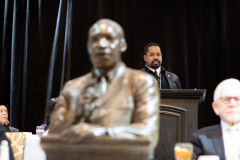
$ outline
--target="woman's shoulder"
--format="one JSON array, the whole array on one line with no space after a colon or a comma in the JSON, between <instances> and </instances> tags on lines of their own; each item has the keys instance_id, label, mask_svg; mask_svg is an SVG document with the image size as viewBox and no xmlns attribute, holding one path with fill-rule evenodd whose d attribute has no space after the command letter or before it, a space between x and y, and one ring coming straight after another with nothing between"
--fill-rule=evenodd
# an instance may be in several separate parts
<instances>
[{"instance_id":1,"label":"woman's shoulder","mask_svg":"<svg viewBox=\"0 0 240 160\"><path fill-rule=\"evenodd\" d=\"M19 132L19 129L9 126L10 133L11 132Z\"/></svg>"}]
</instances>

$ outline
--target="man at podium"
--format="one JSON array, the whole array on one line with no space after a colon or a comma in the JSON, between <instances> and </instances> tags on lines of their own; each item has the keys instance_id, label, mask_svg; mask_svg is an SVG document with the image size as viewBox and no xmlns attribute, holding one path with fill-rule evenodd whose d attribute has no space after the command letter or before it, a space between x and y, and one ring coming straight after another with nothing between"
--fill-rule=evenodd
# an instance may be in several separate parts
<instances>
[{"instance_id":1,"label":"man at podium","mask_svg":"<svg viewBox=\"0 0 240 160\"><path fill-rule=\"evenodd\" d=\"M160 89L181 89L181 85L179 79L179 77L175 74L165 70L161 65L162 63L162 55L161 50L159 45L155 43L150 43L146 45L144 49L144 53L143 57L146 62L146 64L142 70L153 75L155 78L158 84Z\"/></svg>"}]
</instances>

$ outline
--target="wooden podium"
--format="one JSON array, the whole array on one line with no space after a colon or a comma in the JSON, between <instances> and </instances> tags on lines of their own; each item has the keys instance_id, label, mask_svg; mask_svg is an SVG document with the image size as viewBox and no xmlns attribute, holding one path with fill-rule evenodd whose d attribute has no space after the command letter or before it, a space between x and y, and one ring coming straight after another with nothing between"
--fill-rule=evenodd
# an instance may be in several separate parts
<instances>
[{"instance_id":1,"label":"wooden podium","mask_svg":"<svg viewBox=\"0 0 240 160\"><path fill-rule=\"evenodd\" d=\"M158 145L155 150L155 160L174 160L174 147L175 143L180 142L189 142L191 135L194 131L198 129L200 118L200 114L201 103L204 102L206 94L206 90L204 89L193 90L189 89L161 89L160 92L161 97L160 110L160 130L159 141Z\"/></svg>"}]
</instances>

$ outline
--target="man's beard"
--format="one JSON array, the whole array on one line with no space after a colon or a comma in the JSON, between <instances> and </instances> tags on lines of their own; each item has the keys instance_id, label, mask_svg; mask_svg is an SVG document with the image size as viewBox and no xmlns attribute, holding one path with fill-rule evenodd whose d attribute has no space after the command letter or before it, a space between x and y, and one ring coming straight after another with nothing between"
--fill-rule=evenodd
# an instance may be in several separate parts
<instances>
[{"instance_id":1,"label":"man's beard","mask_svg":"<svg viewBox=\"0 0 240 160\"><path fill-rule=\"evenodd\" d=\"M153 69L159 68L160 64L160 61L159 60L155 60L151 62L151 68L155 68ZM156 63L154 66L153 62L154 62L157 61L158 62L157 66Z\"/></svg>"}]
</instances>

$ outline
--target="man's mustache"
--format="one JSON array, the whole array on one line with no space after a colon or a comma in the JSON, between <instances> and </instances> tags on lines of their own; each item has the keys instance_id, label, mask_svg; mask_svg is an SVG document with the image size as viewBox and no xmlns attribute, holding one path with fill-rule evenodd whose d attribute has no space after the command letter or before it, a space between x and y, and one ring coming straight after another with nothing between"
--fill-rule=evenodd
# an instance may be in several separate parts
<instances>
[{"instance_id":1,"label":"man's mustache","mask_svg":"<svg viewBox=\"0 0 240 160\"><path fill-rule=\"evenodd\" d=\"M156 61L156 62L160 63L160 61L158 60L153 60L152 63Z\"/></svg>"}]
</instances>

